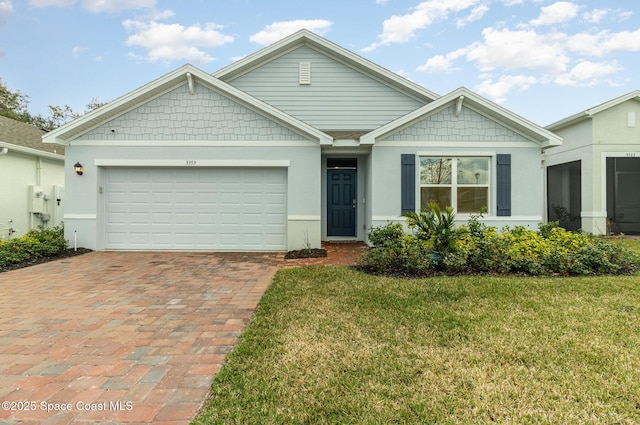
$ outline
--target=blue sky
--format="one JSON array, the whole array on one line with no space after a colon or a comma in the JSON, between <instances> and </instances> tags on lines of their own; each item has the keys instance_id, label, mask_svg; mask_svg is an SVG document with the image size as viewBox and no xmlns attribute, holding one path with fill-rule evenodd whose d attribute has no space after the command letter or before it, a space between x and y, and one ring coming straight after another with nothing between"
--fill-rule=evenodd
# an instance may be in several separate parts
<instances>
[{"instance_id":1,"label":"blue sky","mask_svg":"<svg viewBox=\"0 0 640 425\"><path fill-rule=\"evenodd\" d=\"M541 125L546 125L621 95L640 88L640 1L550 0L331 0L313 1L213 0L0 0L0 79L13 90L19 90L29 96L31 113L48 115L46 106L67 104L80 112L90 100L110 101L186 63L190 63L208 72L213 72L301 28L306 28L441 95L464 86Z\"/></svg>"}]
</instances>

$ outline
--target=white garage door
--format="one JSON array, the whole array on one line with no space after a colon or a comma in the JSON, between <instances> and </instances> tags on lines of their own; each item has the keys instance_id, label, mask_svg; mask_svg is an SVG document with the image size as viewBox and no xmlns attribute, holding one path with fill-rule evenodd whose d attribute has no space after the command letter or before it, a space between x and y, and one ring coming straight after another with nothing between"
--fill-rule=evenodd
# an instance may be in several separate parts
<instances>
[{"instance_id":1,"label":"white garage door","mask_svg":"<svg viewBox=\"0 0 640 425\"><path fill-rule=\"evenodd\" d=\"M105 249L168 250L284 250L286 246L286 170L281 168L106 168L104 190L105 202Z\"/></svg>"}]
</instances>

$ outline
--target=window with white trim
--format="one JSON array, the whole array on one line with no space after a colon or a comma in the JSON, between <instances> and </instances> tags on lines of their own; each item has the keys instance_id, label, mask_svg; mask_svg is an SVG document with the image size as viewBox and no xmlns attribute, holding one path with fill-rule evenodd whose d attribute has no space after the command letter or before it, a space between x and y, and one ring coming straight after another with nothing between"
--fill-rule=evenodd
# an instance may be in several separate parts
<instances>
[{"instance_id":1,"label":"window with white trim","mask_svg":"<svg viewBox=\"0 0 640 425\"><path fill-rule=\"evenodd\" d=\"M463 157L420 157L420 209L426 208L430 202L436 202L442 208L449 206L453 207L456 213L477 213L489 206L490 162L490 157Z\"/></svg>"}]
</instances>

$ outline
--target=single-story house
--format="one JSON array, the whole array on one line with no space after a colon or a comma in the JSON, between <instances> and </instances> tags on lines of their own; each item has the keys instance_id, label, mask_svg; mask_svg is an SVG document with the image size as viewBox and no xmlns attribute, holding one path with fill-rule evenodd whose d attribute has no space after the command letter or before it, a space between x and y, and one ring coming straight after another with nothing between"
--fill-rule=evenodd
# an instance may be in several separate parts
<instances>
[{"instance_id":1,"label":"single-story house","mask_svg":"<svg viewBox=\"0 0 640 425\"><path fill-rule=\"evenodd\" d=\"M44 144L41 138L46 132L32 125L0 115L0 240L21 236L29 230L41 225L46 227L58 225L63 219L64 178L64 146Z\"/></svg>"},{"instance_id":2,"label":"single-story house","mask_svg":"<svg viewBox=\"0 0 640 425\"><path fill-rule=\"evenodd\" d=\"M485 222L497 225L522 225L535 228L544 217L543 150L561 144L560 137L463 87L442 97L305 29L211 74L187 64L44 136L44 141L66 146L66 187L65 232L80 245L93 249L216 250L289 250L319 246L322 240L366 240L369 228L390 221L403 221L402 212L419 210L432 200L455 208L460 223L486 207ZM84 174L77 176L73 166L82 165Z\"/></svg>"},{"instance_id":3,"label":"single-story house","mask_svg":"<svg viewBox=\"0 0 640 425\"><path fill-rule=\"evenodd\" d=\"M566 118L548 126L547 129L564 138L564 144L545 151L545 163L547 183L547 212L549 220L558 220L563 226L573 230L579 229L594 234L624 233L631 234L640 234L640 124L636 121L640 114L640 89Z\"/></svg>"}]
</instances>

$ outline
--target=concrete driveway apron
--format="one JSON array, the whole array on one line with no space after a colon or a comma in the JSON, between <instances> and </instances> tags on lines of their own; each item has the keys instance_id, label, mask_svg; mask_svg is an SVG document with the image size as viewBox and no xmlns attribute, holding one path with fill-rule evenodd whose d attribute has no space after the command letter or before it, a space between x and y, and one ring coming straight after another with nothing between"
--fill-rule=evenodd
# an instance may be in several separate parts
<instances>
[{"instance_id":1,"label":"concrete driveway apron","mask_svg":"<svg viewBox=\"0 0 640 425\"><path fill-rule=\"evenodd\" d=\"M84 255L0 274L0 424L27 423L56 424L79 423L130 423L185 424L192 419L206 397L214 375L221 367L225 356L237 341L278 267L277 254L244 253L140 252L95 252Z\"/></svg>"}]
</instances>

